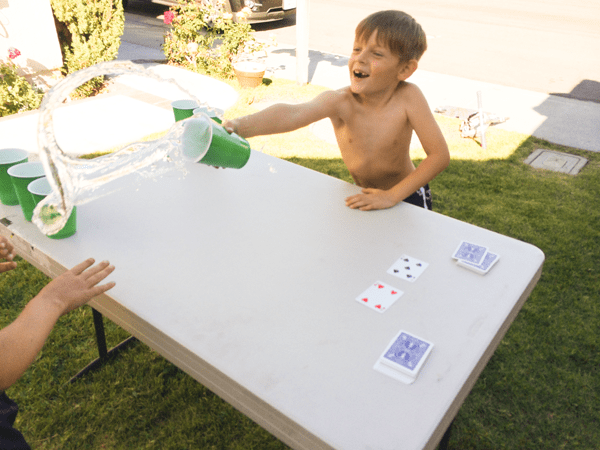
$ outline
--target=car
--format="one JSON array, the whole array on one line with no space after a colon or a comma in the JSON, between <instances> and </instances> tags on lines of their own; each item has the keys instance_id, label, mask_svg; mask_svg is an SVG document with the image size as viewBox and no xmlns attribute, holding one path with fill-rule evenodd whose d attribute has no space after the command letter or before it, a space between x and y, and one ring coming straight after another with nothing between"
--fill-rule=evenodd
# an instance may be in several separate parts
<instances>
[{"instance_id":1,"label":"car","mask_svg":"<svg viewBox=\"0 0 600 450\"><path fill-rule=\"evenodd\" d=\"M296 11L296 0L225 0L225 7L226 11L232 14L235 22L237 19L237 15L244 7L248 7L252 11L247 20L250 23L258 23L282 20L295 15ZM173 6L177 5L177 0L147 0L147 1L168 6ZM123 6L126 7L128 2L127 0L123 0ZM214 2L217 0L209 0Z\"/></svg>"}]
</instances>

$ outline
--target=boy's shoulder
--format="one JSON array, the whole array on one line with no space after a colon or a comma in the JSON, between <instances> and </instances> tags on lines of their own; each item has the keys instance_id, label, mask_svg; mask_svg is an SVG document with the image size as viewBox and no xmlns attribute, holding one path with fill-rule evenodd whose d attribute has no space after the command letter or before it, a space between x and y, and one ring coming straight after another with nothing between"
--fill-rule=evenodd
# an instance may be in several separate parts
<instances>
[{"instance_id":1,"label":"boy's shoulder","mask_svg":"<svg viewBox=\"0 0 600 450\"><path fill-rule=\"evenodd\" d=\"M422 92L419 87L415 84L411 82L405 81L401 81L398 85L396 89L396 95L403 97L408 97L417 95L418 96L423 96Z\"/></svg>"},{"instance_id":2,"label":"boy's shoulder","mask_svg":"<svg viewBox=\"0 0 600 450\"><path fill-rule=\"evenodd\" d=\"M406 108L408 107L412 109L416 106L420 107L426 104L425 97L421 90L416 84L404 81L399 84L394 96L394 103L403 107Z\"/></svg>"},{"instance_id":3,"label":"boy's shoulder","mask_svg":"<svg viewBox=\"0 0 600 450\"><path fill-rule=\"evenodd\" d=\"M403 96L414 99L420 99L424 98L424 95L420 88L415 83L405 81L400 84L402 85L399 90Z\"/></svg>"},{"instance_id":4,"label":"boy's shoulder","mask_svg":"<svg viewBox=\"0 0 600 450\"><path fill-rule=\"evenodd\" d=\"M336 102L341 101L347 98L351 98L352 94L351 90L349 86L343 88L331 90L327 90L318 95L324 101L329 101Z\"/></svg>"},{"instance_id":5,"label":"boy's shoulder","mask_svg":"<svg viewBox=\"0 0 600 450\"><path fill-rule=\"evenodd\" d=\"M344 105L348 105L352 99L352 94L349 86L341 89L324 91L313 99L314 104L328 112L328 115L335 113L339 113L340 111L345 109Z\"/></svg>"}]
</instances>

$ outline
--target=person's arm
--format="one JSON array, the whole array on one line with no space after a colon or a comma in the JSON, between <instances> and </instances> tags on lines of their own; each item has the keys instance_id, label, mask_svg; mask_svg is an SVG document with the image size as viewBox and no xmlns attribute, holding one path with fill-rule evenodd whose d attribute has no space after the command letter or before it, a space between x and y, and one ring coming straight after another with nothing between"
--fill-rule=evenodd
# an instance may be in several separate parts
<instances>
[{"instance_id":1,"label":"person's arm","mask_svg":"<svg viewBox=\"0 0 600 450\"><path fill-rule=\"evenodd\" d=\"M308 102L297 104L275 104L259 112L229 120L224 121L222 124L229 133L234 132L244 138L288 132L301 128L326 117L330 117L335 107L335 102L336 96L341 95L336 91L325 91L313 99Z\"/></svg>"},{"instance_id":2,"label":"person's arm","mask_svg":"<svg viewBox=\"0 0 600 450\"><path fill-rule=\"evenodd\" d=\"M427 156L416 169L400 182L388 190L365 188L362 193L346 198L346 205L353 209L370 210L390 208L403 200L431 181L448 166L450 159L448 147L444 137L422 93L416 86L412 85L407 103L411 106L407 109L408 120L419 139Z\"/></svg>"},{"instance_id":3,"label":"person's arm","mask_svg":"<svg viewBox=\"0 0 600 450\"><path fill-rule=\"evenodd\" d=\"M111 282L98 286L114 269L107 261L103 262L91 267L95 261L91 258L74 267L53 280L40 291L26 306L19 316L9 325L0 331L0 390L5 390L18 380L28 367L32 364L59 317L84 304L93 298L114 287L115 283Z\"/></svg>"}]
</instances>

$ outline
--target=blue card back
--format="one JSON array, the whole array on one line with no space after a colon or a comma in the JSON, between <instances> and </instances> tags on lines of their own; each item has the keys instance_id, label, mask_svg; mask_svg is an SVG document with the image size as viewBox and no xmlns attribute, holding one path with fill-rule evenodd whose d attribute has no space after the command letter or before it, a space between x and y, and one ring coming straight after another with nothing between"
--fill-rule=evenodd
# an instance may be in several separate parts
<instances>
[{"instance_id":1,"label":"blue card back","mask_svg":"<svg viewBox=\"0 0 600 450\"><path fill-rule=\"evenodd\" d=\"M384 358L390 361L400 365L411 371L416 369L419 363L425 354L430 345L430 344L421 340L416 337L404 332L403 331L384 354Z\"/></svg>"}]
</instances>

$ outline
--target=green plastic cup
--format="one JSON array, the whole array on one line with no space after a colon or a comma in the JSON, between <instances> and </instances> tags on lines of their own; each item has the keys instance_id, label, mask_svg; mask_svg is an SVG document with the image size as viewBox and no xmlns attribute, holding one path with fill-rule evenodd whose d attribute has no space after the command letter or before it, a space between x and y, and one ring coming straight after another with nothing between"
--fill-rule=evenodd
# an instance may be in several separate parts
<instances>
[{"instance_id":1,"label":"green plastic cup","mask_svg":"<svg viewBox=\"0 0 600 450\"><path fill-rule=\"evenodd\" d=\"M4 149L0 149L0 201L5 205L18 205L19 201L9 174L7 172L10 167L28 161L28 152L22 149L10 148L6 148Z\"/></svg>"},{"instance_id":2,"label":"green plastic cup","mask_svg":"<svg viewBox=\"0 0 600 450\"><path fill-rule=\"evenodd\" d=\"M35 205L34 207L48 195L52 193L52 189L46 177L42 177L29 183L28 190L33 198ZM53 239L63 239L72 236L76 231L76 207L74 206L68 219L64 227L59 232L47 236Z\"/></svg>"},{"instance_id":3,"label":"green plastic cup","mask_svg":"<svg viewBox=\"0 0 600 450\"><path fill-rule=\"evenodd\" d=\"M26 220L31 222L33 211L36 205L34 203L32 195L28 192L28 186L30 182L45 175L43 166L41 162L24 162L10 167L7 172L10 176L21 207Z\"/></svg>"},{"instance_id":4,"label":"green plastic cup","mask_svg":"<svg viewBox=\"0 0 600 450\"><path fill-rule=\"evenodd\" d=\"M193 116L194 109L198 108L198 103L193 100L176 100L171 103L172 108L174 113L175 121L180 121Z\"/></svg>"},{"instance_id":5,"label":"green plastic cup","mask_svg":"<svg viewBox=\"0 0 600 450\"><path fill-rule=\"evenodd\" d=\"M183 134L181 138L184 158L191 161L213 166L239 169L245 166L249 159L251 154L250 144L246 140L234 133L230 134L219 124L212 120L206 114L200 114L186 121Z\"/></svg>"},{"instance_id":6,"label":"green plastic cup","mask_svg":"<svg viewBox=\"0 0 600 450\"><path fill-rule=\"evenodd\" d=\"M215 115L215 111L203 106L204 107L199 107L194 109L193 112L194 115L204 114L211 118L213 120L220 124L222 123L222 121L219 117Z\"/></svg>"}]
</instances>

